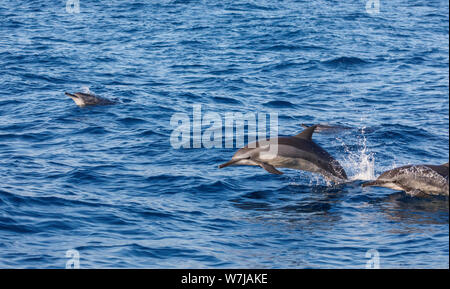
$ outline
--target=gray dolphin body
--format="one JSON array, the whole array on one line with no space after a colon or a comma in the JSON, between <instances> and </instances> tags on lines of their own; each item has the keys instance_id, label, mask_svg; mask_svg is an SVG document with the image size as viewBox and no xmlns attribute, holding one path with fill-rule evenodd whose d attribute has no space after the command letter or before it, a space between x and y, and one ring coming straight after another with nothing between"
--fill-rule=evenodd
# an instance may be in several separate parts
<instances>
[{"instance_id":1,"label":"gray dolphin body","mask_svg":"<svg viewBox=\"0 0 450 289\"><path fill-rule=\"evenodd\" d=\"M380 175L377 180L362 184L363 187L372 186L376 186L390 188L396 190L401 190L412 196L425 194L434 195L449 195L449 164L448 163L441 165L410 165L404 166L387 171Z\"/></svg>"},{"instance_id":2,"label":"gray dolphin body","mask_svg":"<svg viewBox=\"0 0 450 289\"><path fill-rule=\"evenodd\" d=\"M108 99L97 96L93 94L87 93L77 92L73 94L66 92L64 93L71 98L79 107L82 107L96 105L108 105L116 103L117 102Z\"/></svg>"},{"instance_id":3,"label":"gray dolphin body","mask_svg":"<svg viewBox=\"0 0 450 289\"><path fill-rule=\"evenodd\" d=\"M226 163L220 165L219 168L223 168L232 165L247 165L260 166L270 173L275 174L284 174L275 168L287 168L307 171L321 174L327 179L336 182L341 182L347 179L347 175L341 165L328 153L318 145L312 141L312 135L317 126L317 124L306 129L299 134L291 137L280 137L250 144L238 150L234 155L231 160Z\"/></svg>"}]
</instances>

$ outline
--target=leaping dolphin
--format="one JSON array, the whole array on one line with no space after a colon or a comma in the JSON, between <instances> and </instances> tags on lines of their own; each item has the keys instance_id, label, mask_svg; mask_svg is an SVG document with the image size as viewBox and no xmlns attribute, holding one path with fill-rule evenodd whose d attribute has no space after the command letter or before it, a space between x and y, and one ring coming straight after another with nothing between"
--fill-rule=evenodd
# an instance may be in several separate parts
<instances>
[{"instance_id":1,"label":"leaping dolphin","mask_svg":"<svg viewBox=\"0 0 450 289\"><path fill-rule=\"evenodd\" d=\"M73 94L66 92L64 93L68 96L80 107L95 105L107 105L116 103L117 102L108 99L97 96L91 93L89 93L77 92Z\"/></svg>"},{"instance_id":2,"label":"leaping dolphin","mask_svg":"<svg viewBox=\"0 0 450 289\"><path fill-rule=\"evenodd\" d=\"M436 195L449 195L449 162L441 165L409 165L389 170L380 175L377 180L365 183L362 185L363 187L372 186L386 187L391 189L404 191L408 194L413 196L425 194Z\"/></svg>"},{"instance_id":3,"label":"leaping dolphin","mask_svg":"<svg viewBox=\"0 0 450 289\"><path fill-rule=\"evenodd\" d=\"M275 174L284 174L275 168L288 168L307 171L322 174L325 178L334 182L342 182L342 180L347 180L347 176L341 165L328 153L318 145L312 141L312 136L317 125L313 125L295 136L274 138L261 142L252 143L238 150L234 155L231 160L218 166L222 168L232 165L252 165L261 167L270 173ZM274 150L276 154L271 154Z\"/></svg>"}]
</instances>

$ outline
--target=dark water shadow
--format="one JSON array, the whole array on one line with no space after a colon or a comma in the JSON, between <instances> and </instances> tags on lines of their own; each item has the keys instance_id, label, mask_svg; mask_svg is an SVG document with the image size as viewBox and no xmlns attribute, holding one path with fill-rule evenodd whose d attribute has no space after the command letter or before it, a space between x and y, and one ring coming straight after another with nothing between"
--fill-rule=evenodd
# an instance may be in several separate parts
<instances>
[{"instance_id":1,"label":"dark water shadow","mask_svg":"<svg viewBox=\"0 0 450 289\"><path fill-rule=\"evenodd\" d=\"M287 223L291 226L304 230L314 228L321 225L330 226L340 220L339 212L332 209L340 202L345 194L344 184L334 186L314 185L294 185L290 184L275 190L265 190L251 191L244 193L239 196L229 200L235 208L246 211L251 216L253 221L259 220L265 223Z\"/></svg>"},{"instance_id":2,"label":"dark water shadow","mask_svg":"<svg viewBox=\"0 0 450 289\"><path fill-rule=\"evenodd\" d=\"M404 192L396 192L381 198L377 199L375 203L387 217L389 220L410 224L449 224L449 198L445 196L430 196L414 197L410 196Z\"/></svg>"}]
</instances>

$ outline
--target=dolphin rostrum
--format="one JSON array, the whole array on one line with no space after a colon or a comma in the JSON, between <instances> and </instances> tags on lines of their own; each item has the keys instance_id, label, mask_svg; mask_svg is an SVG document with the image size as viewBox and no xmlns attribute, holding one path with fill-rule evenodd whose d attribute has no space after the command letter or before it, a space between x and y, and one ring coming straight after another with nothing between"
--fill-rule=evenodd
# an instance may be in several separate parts
<instances>
[{"instance_id":1,"label":"dolphin rostrum","mask_svg":"<svg viewBox=\"0 0 450 289\"><path fill-rule=\"evenodd\" d=\"M80 107L88 106L93 105L107 105L116 103L117 102L108 99L97 96L91 93L77 92L73 94L66 92L64 93L68 96Z\"/></svg>"},{"instance_id":2,"label":"dolphin rostrum","mask_svg":"<svg viewBox=\"0 0 450 289\"><path fill-rule=\"evenodd\" d=\"M383 173L374 181L368 182L363 184L362 187L373 186L385 187L391 189L404 191L408 194L413 196L426 194L435 195L449 195L449 162L441 165L409 165L389 170Z\"/></svg>"},{"instance_id":3,"label":"dolphin rostrum","mask_svg":"<svg viewBox=\"0 0 450 289\"><path fill-rule=\"evenodd\" d=\"M340 182L347 179L347 175L339 163L328 153L318 145L312 141L312 135L317 126L316 124L304 130L300 133L291 137L280 137L249 144L235 153L231 160L218 166L222 168L232 165L252 165L261 167L270 173L275 174L284 174L275 168L288 168L307 171L321 174L327 179L336 182ZM271 151L276 153L270 153Z\"/></svg>"}]
</instances>

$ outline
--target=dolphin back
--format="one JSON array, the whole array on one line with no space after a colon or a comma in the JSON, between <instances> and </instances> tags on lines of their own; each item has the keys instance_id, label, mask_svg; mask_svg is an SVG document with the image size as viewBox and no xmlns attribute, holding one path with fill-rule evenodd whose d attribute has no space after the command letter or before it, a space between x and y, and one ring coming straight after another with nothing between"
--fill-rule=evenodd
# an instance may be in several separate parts
<instances>
[{"instance_id":1,"label":"dolphin back","mask_svg":"<svg viewBox=\"0 0 450 289\"><path fill-rule=\"evenodd\" d=\"M325 173L325 175L329 174L333 177L336 177L340 179L347 180L348 178L344 169L339 162L326 151L314 142L303 138L293 137L282 137L278 139L278 145L284 145L296 148L297 153L282 154L285 156L297 158L302 158L307 160L310 162L315 164L321 168Z\"/></svg>"},{"instance_id":2,"label":"dolphin back","mask_svg":"<svg viewBox=\"0 0 450 289\"><path fill-rule=\"evenodd\" d=\"M115 102L105 98L97 96L92 94L80 93L80 96L84 101L86 105L106 105L115 103Z\"/></svg>"}]
</instances>

